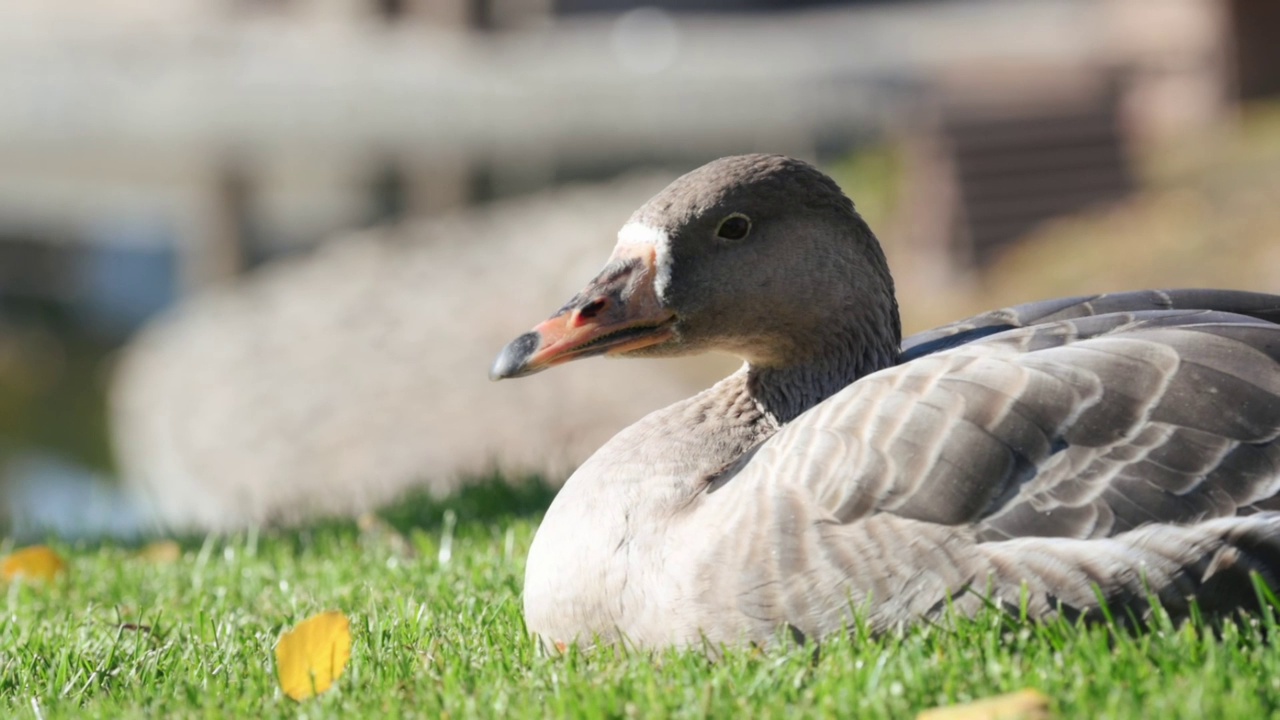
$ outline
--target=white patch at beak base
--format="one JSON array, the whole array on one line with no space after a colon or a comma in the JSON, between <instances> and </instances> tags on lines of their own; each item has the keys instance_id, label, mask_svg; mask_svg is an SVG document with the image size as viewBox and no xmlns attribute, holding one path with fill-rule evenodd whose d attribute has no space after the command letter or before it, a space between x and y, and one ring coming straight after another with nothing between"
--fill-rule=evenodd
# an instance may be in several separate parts
<instances>
[{"instance_id":1,"label":"white patch at beak base","mask_svg":"<svg viewBox=\"0 0 1280 720\"><path fill-rule=\"evenodd\" d=\"M665 289L670 280L671 272L670 243L670 237L665 230L641 223L632 222L625 225L618 231L618 245L652 245L655 250L655 271L654 288L656 296L661 299L665 297Z\"/></svg>"}]
</instances>

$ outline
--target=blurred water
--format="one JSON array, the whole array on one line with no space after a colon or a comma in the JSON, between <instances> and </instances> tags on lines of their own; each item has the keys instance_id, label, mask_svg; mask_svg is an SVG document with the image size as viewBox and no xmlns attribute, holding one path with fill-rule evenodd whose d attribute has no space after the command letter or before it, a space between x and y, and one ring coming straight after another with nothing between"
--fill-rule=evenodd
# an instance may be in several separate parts
<instances>
[{"instance_id":1,"label":"blurred water","mask_svg":"<svg viewBox=\"0 0 1280 720\"><path fill-rule=\"evenodd\" d=\"M160 218L134 217L98 223L93 227L81 262L77 263L79 292L75 303L76 311L93 331L107 337L122 338L177 300L177 255L173 230ZM131 238L127 243L113 240L122 235ZM132 240L139 237L147 238L142 241Z\"/></svg>"},{"instance_id":2,"label":"blurred water","mask_svg":"<svg viewBox=\"0 0 1280 720\"><path fill-rule=\"evenodd\" d=\"M24 452L11 459L0 471L0 476L7 480L0 487L6 495L0 505L6 508L8 526L13 536L21 540L53 534L68 539L107 537L121 539L134 539L156 529L151 514L144 501L123 489L110 478L64 457L41 452Z\"/></svg>"}]
</instances>

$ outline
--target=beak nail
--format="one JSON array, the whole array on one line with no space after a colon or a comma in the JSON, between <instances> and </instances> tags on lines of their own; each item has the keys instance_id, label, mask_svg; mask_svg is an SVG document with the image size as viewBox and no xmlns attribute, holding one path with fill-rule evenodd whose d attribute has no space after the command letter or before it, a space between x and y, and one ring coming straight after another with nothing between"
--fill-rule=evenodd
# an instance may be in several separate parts
<instances>
[{"instance_id":1,"label":"beak nail","mask_svg":"<svg viewBox=\"0 0 1280 720\"><path fill-rule=\"evenodd\" d=\"M537 332L528 332L518 337L503 348L494 363L489 374L490 379L495 381L519 376L526 365L531 355L540 347L541 339Z\"/></svg>"}]
</instances>

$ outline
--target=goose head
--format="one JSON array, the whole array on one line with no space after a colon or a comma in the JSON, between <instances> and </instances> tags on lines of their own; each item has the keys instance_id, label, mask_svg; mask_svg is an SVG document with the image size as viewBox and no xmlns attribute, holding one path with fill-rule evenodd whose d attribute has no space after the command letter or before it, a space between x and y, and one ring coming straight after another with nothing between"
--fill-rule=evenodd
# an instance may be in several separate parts
<instances>
[{"instance_id":1,"label":"goose head","mask_svg":"<svg viewBox=\"0 0 1280 720\"><path fill-rule=\"evenodd\" d=\"M804 162L778 155L745 155L720 159L682 176L642 206L619 231L617 245L602 271L551 317L504 347L489 373L494 380L528 375L565 362L593 356L678 356L713 350L736 354L754 369L785 368L848 355L862 373L895 362L900 338L898 312L887 263L875 237L833 180Z\"/></svg>"}]
</instances>

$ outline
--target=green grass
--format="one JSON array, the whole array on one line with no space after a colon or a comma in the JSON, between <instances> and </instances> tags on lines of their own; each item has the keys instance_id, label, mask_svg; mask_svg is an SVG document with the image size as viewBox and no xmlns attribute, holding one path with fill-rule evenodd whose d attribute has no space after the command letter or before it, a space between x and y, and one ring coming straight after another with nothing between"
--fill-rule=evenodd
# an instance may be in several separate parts
<instances>
[{"instance_id":1,"label":"green grass","mask_svg":"<svg viewBox=\"0 0 1280 720\"><path fill-rule=\"evenodd\" d=\"M731 652L717 663L694 653L599 652L591 656L541 657L525 634L519 604L523 559L548 492L535 484L512 490L488 483L440 503L416 497L383 513L384 525L363 532L353 523L326 522L301 530L191 540L177 563L153 564L137 558L136 549L109 545L57 545L71 565L67 576L51 587L4 586L4 616L0 623L0 716L9 717L453 717L909 717L930 706L1032 687L1049 694L1060 717L1140 718L1266 717L1280 711L1280 655L1265 641L1275 623L1269 616L1212 630L1194 623L1177 627L1159 621L1147 634L1061 623L1026 625L998 613L879 637L848 637L807 648ZM320 610L334 608L350 615L354 639L351 664L334 691L300 705L287 699L276 686L272 646L283 629Z\"/></svg>"}]
</instances>

